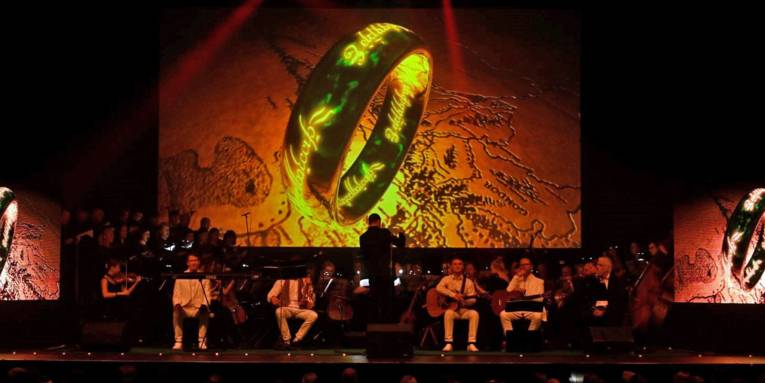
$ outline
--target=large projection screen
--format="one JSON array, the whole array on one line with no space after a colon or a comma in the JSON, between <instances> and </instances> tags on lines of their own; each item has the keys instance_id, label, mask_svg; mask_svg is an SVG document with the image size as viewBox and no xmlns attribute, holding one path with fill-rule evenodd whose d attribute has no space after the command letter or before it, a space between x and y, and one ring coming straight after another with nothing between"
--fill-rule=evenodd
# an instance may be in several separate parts
<instances>
[{"instance_id":1,"label":"large projection screen","mask_svg":"<svg viewBox=\"0 0 765 383\"><path fill-rule=\"evenodd\" d=\"M457 9L446 19L441 9L260 9L240 23L234 10L166 9L161 14L159 116L159 211L190 215L193 228L203 216L211 219L213 228L236 231L240 245L282 247L355 247L366 225L362 216L374 212L381 214L384 225L405 230L411 247L492 248L581 248L580 111L580 16L575 12L496 9ZM422 118L400 167L378 201L351 223L334 218L331 204L318 202L309 210L300 207L303 201L296 201L284 174L285 136L295 104L323 56L338 42L376 23L391 23L419 36L432 58L432 82ZM389 85L384 84L369 101L349 143L342 170L347 169L370 136ZM374 43L378 48L394 40L381 29Z\"/></svg>"}]
</instances>

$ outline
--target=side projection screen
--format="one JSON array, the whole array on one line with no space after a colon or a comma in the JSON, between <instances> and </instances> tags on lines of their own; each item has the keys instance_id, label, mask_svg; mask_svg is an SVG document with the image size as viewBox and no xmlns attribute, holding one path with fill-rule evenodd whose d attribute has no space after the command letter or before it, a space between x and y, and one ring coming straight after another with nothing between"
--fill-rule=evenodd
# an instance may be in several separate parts
<instances>
[{"instance_id":1,"label":"side projection screen","mask_svg":"<svg viewBox=\"0 0 765 383\"><path fill-rule=\"evenodd\" d=\"M686 199L675 207L675 302L721 303L765 303L765 212L765 187L754 186L748 187L727 187L709 191L703 195Z\"/></svg>"}]
</instances>

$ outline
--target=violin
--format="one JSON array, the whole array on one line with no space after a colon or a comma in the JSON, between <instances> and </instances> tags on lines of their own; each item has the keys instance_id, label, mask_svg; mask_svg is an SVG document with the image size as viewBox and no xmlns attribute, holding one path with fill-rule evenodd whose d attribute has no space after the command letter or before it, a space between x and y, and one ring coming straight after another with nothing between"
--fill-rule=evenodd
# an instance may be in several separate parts
<instances>
[{"instance_id":1,"label":"violin","mask_svg":"<svg viewBox=\"0 0 765 383\"><path fill-rule=\"evenodd\" d=\"M308 278L304 279L302 294L302 299L300 303L300 307L304 307L308 309L312 309L314 305L313 291L313 287L310 279Z\"/></svg>"},{"instance_id":2,"label":"violin","mask_svg":"<svg viewBox=\"0 0 765 383\"><path fill-rule=\"evenodd\" d=\"M120 272L120 273L110 277L114 282L118 284L129 283L135 283L141 280L150 280L150 278L145 278L135 273L124 273Z\"/></svg>"}]
</instances>

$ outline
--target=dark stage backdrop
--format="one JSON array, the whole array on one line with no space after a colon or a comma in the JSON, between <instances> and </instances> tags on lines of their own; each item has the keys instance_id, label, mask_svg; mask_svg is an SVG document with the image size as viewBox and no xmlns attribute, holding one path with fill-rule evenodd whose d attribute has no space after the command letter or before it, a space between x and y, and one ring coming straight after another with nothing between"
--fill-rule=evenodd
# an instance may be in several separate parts
<instances>
[{"instance_id":1,"label":"dark stage backdrop","mask_svg":"<svg viewBox=\"0 0 765 383\"><path fill-rule=\"evenodd\" d=\"M321 214L299 214L287 193L282 173L283 143L290 114L301 88L324 53L341 38L376 22L394 23L410 29L424 40L433 56L433 83L425 115L402 167L373 210L382 214L384 223L404 229L413 247L527 248L536 232L534 247L581 248L580 103L580 27L578 13L498 9L455 9L451 38L440 9L260 9L218 49L207 44L230 14L228 10L171 9L162 11L160 23L160 83L183 77L184 71L201 64L197 74L173 83L171 98L165 100L160 90L158 207L163 213L173 209L191 215L191 227L196 227L201 217L211 217L213 226L238 232L240 244L248 243L243 213L251 212L249 238L253 246L355 247L365 222L342 224ZM363 117L351 148L359 148L374 123ZM373 98L369 111L379 110L381 98Z\"/></svg>"}]
</instances>

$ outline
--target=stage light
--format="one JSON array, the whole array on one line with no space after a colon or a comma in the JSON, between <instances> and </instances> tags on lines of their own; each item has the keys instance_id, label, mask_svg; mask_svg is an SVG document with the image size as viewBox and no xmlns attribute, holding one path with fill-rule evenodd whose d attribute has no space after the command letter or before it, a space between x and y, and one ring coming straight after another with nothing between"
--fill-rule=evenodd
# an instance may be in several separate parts
<instances>
[{"instance_id":1,"label":"stage light","mask_svg":"<svg viewBox=\"0 0 765 383\"><path fill-rule=\"evenodd\" d=\"M261 4L263 0L247 0L238 7L199 44L192 50L179 59L177 67L159 84L159 95L160 109L169 107L199 73L203 71L218 51L249 18Z\"/></svg>"},{"instance_id":2,"label":"stage light","mask_svg":"<svg viewBox=\"0 0 765 383\"><path fill-rule=\"evenodd\" d=\"M447 37L447 47L450 63L453 70L451 76L455 82L455 87L460 88L465 85L465 74L464 61L459 43L458 31L451 0L443 0L442 4L443 12L444 25Z\"/></svg>"},{"instance_id":3,"label":"stage light","mask_svg":"<svg viewBox=\"0 0 765 383\"><path fill-rule=\"evenodd\" d=\"M244 353L245 358L246 357L249 356L249 353Z\"/></svg>"},{"instance_id":4,"label":"stage light","mask_svg":"<svg viewBox=\"0 0 765 383\"><path fill-rule=\"evenodd\" d=\"M163 357L163 353L161 352L159 352L158 355L159 356L161 357L162 355Z\"/></svg>"}]
</instances>

